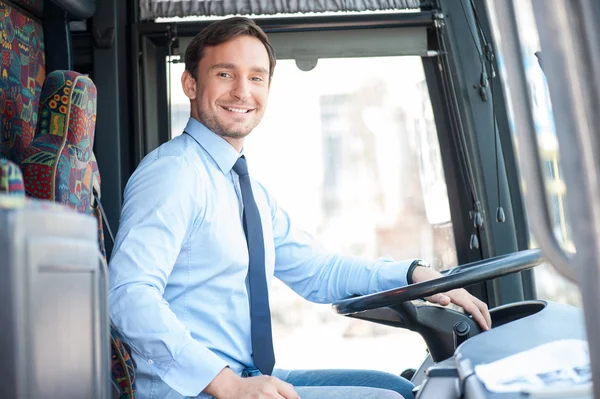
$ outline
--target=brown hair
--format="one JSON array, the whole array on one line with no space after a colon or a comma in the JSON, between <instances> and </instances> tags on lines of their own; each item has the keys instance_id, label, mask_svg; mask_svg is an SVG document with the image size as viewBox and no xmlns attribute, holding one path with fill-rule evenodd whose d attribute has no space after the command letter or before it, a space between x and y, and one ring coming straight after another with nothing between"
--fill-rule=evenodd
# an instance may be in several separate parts
<instances>
[{"instance_id":1,"label":"brown hair","mask_svg":"<svg viewBox=\"0 0 600 399\"><path fill-rule=\"evenodd\" d=\"M255 37L261 41L265 47L268 53L270 66L269 71L269 77L272 78L276 62L275 52L269 41L267 36L263 30L253 21L244 17L232 17L212 23L195 36L187 47L185 54L185 68L195 79L198 66L204 54L204 48L207 46L212 46L224 43L239 36L244 35Z\"/></svg>"}]
</instances>

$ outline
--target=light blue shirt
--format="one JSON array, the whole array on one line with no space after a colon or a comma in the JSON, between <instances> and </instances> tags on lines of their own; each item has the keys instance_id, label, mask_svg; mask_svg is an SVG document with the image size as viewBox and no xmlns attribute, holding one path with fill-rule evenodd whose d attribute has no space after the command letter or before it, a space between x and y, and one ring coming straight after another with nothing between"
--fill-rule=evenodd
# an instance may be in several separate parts
<instances>
[{"instance_id":1,"label":"light blue shirt","mask_svg":"<svg viewBox=\"0 0 600 399\"><path fill-rule=\"evenodd\" d=\"M137 380L140 398L153 397L154 393L172 389L185 396L198 396L220 371L227 366L237 373L252 365L248 292L247 288L248 252L242 224L242 203L238 177L232 168L240 154L225 140L191 117L185 130L193 137L183 134L162 145L144 158L126 185L119 229L110 265L110 318L125 342L131 345L134 359L138 365ZM356 294L367 294L406 285L406 275L410 262L370 261L354 257L343 257L326 251L308 234L295 228L288 215L256 180L252 180L252 189L262 218L268 285L276 276L301 296L313 302L327 303ZM252 177L252 157L247 162Z\"/></svg>"}]
</instances>

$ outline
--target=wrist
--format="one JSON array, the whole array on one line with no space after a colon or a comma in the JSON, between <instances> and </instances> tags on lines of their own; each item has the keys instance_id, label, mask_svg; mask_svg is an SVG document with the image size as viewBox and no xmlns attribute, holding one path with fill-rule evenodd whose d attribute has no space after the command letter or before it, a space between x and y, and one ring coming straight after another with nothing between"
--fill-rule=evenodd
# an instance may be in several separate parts
<instances>
[{"instance_id":1,"label":"wrist","mask_svg":"<svg viewBox=\"0 0 600 399\"><path fill-rule=\"evenodd\" d=\"M242 378L232 371L229 367L225 367L209 384L205 389L204 392L216 398L222 398L235 397L236 388L241 379Z\"/></svg>"},{"instance_id":2,"label":"wrist","mask_svg":"<svg viewBox=\"0 0 600 399\"><path fill-rule=\"evenodd\" d=\"M412 281L414 284L431 280L438 278L442 276L439 272L430 267L416 267L413 272L412 277Z\"/></svg>"},{"instance_id":3,"label":"wrist","mask_svg":"<svg viewBox=\"0 0 600 399\"><path fill-rule=\"evenodd\" d=\"M420 259L416 259L418 260L415 260L411 263L407 272L407 281L409 285L412 284L417 283L421 280L415 279L415 271L417 271L417 269L424 268L430 268L429 264Z\"/></svg>"}]
</instances>

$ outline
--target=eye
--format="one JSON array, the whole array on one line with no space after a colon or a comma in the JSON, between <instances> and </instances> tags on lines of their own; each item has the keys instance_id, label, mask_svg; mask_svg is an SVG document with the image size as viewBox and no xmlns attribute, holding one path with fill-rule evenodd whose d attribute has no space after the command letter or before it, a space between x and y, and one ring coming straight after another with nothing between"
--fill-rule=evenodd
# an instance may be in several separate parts
<instances>
[{"instance_id":1,"label":"eye","mask_svg":"<svg viewBox=\"0 0 600 399\"><path fill-rule=\"evenodd\" d=\"M225 72L221 72L217 74L219 75L218 76L225 78L229 78L232 76L229 73Z\"/></svg>"},{"instance_id":2,"label":"eye","mask_svg":"<svg viewBox=\"0 0 600 399\"><path fill-rule=\"evenodd\" d=\"M261 82L265 80L261 77L254 77L252 78L251 79L251 80L257 82Z\"/></svg>"}]
</instances>

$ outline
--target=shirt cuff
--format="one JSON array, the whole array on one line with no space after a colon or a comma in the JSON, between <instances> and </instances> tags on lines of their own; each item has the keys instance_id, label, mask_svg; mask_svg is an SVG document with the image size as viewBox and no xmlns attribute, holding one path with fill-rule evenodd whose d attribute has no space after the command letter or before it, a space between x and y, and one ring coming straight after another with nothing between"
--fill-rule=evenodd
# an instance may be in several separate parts
<instances>
[{"instance_id":1,"label":"shirt cuff","mask_svg":"<svg viewBox=\"0 0 600 399\"><path fill-rule=\"evenodd\" d=\"M210 383L228 364L218 356L204 346L195 341L191 341L190 343L183 347L180 353L175 359L168 371L161 377L164 382L182 395L194 397L199 395Z\"/></svg>"},{"instance_id":2,"label":"shirt cuff","mask_svg":"<svg viewBox=\"0 0 600 399\"><path fill-rule=\"evenodd\" d=\"M409 260L407 261L392 262L390 261L381 261L378 274L379 291L384 291L401 287L408 285L407 276L408 271L413 260Z\"/></svg>"}]
</instances>

